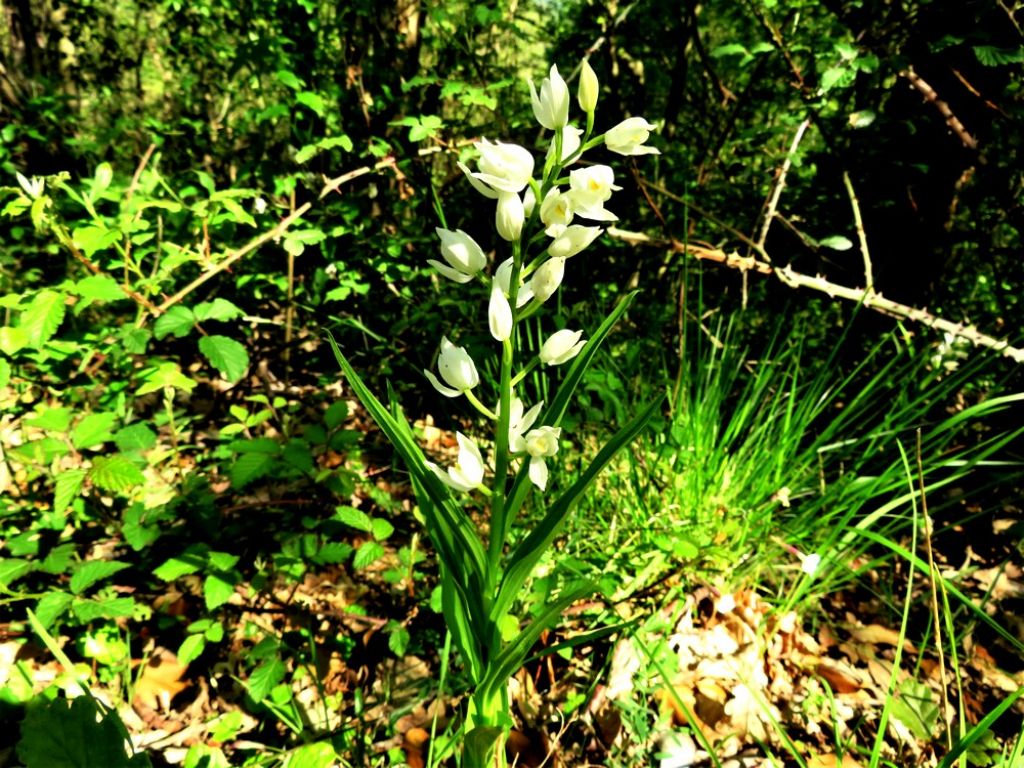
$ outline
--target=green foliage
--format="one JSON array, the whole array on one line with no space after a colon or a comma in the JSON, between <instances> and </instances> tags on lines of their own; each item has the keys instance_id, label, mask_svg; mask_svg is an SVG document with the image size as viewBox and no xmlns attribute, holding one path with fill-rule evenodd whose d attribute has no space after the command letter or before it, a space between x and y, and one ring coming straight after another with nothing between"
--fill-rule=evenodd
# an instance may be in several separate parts
<instances>
[{"instance_id":1,"label":"green foliage","mask_svg":"<svg viewBox=\"0 0 1024 768\"><path fill-rule=\"evenodd\" d=\"M144 753L132 754L126 742L126 731L116 712L102 710L96 702L87 696L81 696L70 701L59 699L37 702L29 707L21 728L22 735L17 748L18 755L27 768L144 768L152 764Z\"/></svg>"},{"instance_id":2,"label":"green foliage","mask_svg":"<svg viewBox=\"0 0 1024 768\"><path fill-rule=\"evenodd\" d=\"M429 477L386 474L392 459L336 384L321 327L330 325L365 391L397 390L382 410L407 448L428 413L443 430L469 427L421 383L440 332L438 313L477 319L479 306L436 289L423 266L434 255L432 189L476 236L491 219L453 164L469 158L468 139L502 136L538 150L523 78L556 61L573 86L571 67L585 51L601 82L601 122L642 114L658 124L659 157L616 175L629 228L745 254L798 124L812 122L794 155L766 247L778 264L854 286L862 282L860 243L840 176L849 171L859 198L880 292L1015 341L1021 326L1022 50L1015 18L1002 4L757 2L743 4L427 2L120 3L104 0L87 4L15 4L0 39L0 507L0 587L13 635L27 607L115 692L129 692L135 672L123 668L154 637L210 681L207 666L230 660L217 691L259 718L266 754L248 761L303 765L397 763L367 746L394 737L388 722L363 720L362 682L331 705L345 721L335 729L313 722L293 691L303 669L319 669L332 644L355 644L327 613L327 630L238 627L237 601L262 601L276 620L280 595L316 579L376 585L373 607L347 602L339 611L383 616L384 655L432 657L422 624L444 620L467 667L453 688L483 678L484 656L470 612L481 585L459 518ZM583 578L620 601L671 572L708 580L724 569L797 607L858 576L837 565L899 540L912 504L897 453L922 429L924 477L937 515L960 516L955 489L993 509L1010 420L1002 364L908 323L894 339L887 321L854 320L824 303L782 304L784 286L684 259L680 252L608 242L582 278L570 279L554 322L608 334L549 387L531 375L523 383L588 456L594 439L636 432L632 406L671 391L672 414L607 463L614 467L578 529L571 522L572 492L536 516L506 517L515 569L500 594L494 631L525 646ZM90 722L84 704L49 701L24 671L5 682L5 701L30 701L18 754L27 765L132 764L110 713ZM214 746L195 745L183 760L196 768L239 763L240 710L211 724ZM1020 762L994 741L987 716L956 743L953 753L979 765ZM412 514L383 498L410 479L435 541L409 535ZM635 288L641 291L616 336L590 314ZM897 720L933 734L934 713L899 708L926 695L912 690L893 707ZM568 527L569 556L557 566L523 545L548 542ZM799 582L797 557L779 543L824 556L820 573ZM574 468L554 482L575 491L592 466L573 452ZM529 485L521 474L511 495L516 510L530 510ZM279 232L273 228L309 201L314 207ZM682 323L688 326L679 370L674 356ZM779 315L800 337L771 332ZM104 762L82 762L85 739ZM66 754L43 752L50 731ZM909 87L912 69L934 94ZM156 597L180 592L173 612ZM537 605L519 611L520 586ZM838 325L852 324L836 352ZM967 147L950 115L977 144Z\"/></svg>"}]
</instances>

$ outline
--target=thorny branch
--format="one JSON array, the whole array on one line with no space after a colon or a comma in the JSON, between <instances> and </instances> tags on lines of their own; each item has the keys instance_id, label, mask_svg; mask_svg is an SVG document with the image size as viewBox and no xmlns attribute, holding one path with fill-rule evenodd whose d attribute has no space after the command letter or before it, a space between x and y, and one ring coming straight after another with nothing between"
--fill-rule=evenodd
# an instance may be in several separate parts
<instances>
[{"instance_id":1,"label":"thorny branch","mask_svg":"<svg viewBox=\"0 0 1024 768\"><path fill-rule=\"evenodd\" d=\"M658 185L645 180L634 172L638 185L664 227L666 221L648 193L649 188L683 205L731 233L759 257L741 255L690 243L685 244L670 236L660 239L611 227L607 231L610 236L632 244L665 248L672 252L687 254L701 260L712 261L740 271L744 280L744 304L747 274L752 273L776 277L790 288L807 288L857 303L886 315L915 322L969 341L973 344L997 351L1019 363L1024 363L1024 349L1011 346L1008 342L983 333L969 324L957 323L938 317L924 309L906 305L884 297L874 289L872 264L858 201L848 174L844 172L843 179L853 209L854 221L864 265L865 288L853 288L834 283L821 276L811 276L796 272L791 265L776 267L765 246L768 230L773 219L786 220L776 212L789 168L809 123L807 118L799 126L781 167L766 205L766 211L759 235L756 241L680 196Z\"/></svg>"},{"instance_id":2,"label":"thorny branch","mask_svg":"<svg viewBox=\"0 0 1024 768\"><path fill-rule=\"evenodd\" d=\"M940 112L949 128L957 135L965 146L973 150L977 150L977 142L960 121L946 102L940 98L934 89L916 73L911 66L904 70L899 74L906 78L917 91Z\"/></svg>"},{"instance_id":3,"label":"thorny branch","mask_svg":"<svg viewBox=\"0 0 1024 768\"><path fill-rule=\"evenodd\" d=\"M834 283L821 276L811 276L796 272L791 266L779 268L750 257L744 257L735 252L727 253L723 250L682 243L675 239L653 238L641 233L627 231L612 227L606 231L610 236L631 244L663 248L678 253L683 253L701 260L713 261L734 269L775 277L790 288L807 288L857 303L886 315L912 321L967 340L976 345L997 351L1019 363L1024 363L1024 349L1013 347L1006 341L984 334L969 324L953 322L936 316L926 310L906 305L884 297L878 292L864 288L852 288Z\"/></svg>"}]
</instances>

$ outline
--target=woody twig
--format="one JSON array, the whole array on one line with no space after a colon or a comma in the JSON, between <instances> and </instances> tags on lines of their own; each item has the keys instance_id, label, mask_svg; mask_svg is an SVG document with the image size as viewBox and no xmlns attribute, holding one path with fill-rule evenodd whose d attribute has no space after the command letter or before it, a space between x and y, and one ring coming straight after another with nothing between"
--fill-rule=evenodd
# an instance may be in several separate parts
<instances>
[{"instance_id":1,"label":"woody twig","mask_svg":"<svg viewBox=\"0 0 1024 768\"><path fill-rule=\"evenodd\" d=\"M918 323L966 340L975 345L996 351L1019 363L1024 363L1024 349L1012 346L1006 341L986 334L969 324L955 322L936 316L925 309L909 306L885 297L873 289L848 287L832 282L821 276L810 276L797 272L789 265L778 268L754 258L693 244L684 244L675 239L651 238L644 234L611 227L606 231L611 237L639 246L662 248L750 273L773 276L789 287L810 289L859 304L869 309L893 317Z\"/></svg>"},{"instance_id":2,"label":"woody twig","mask_svg":"<svg viewBox=\"0 0 1024 768\"><path fill-rule=\"evenodd\" d=\"M920 92L924 98L936 108L943 117L947 125L960 139L965 146L973 150L977 150L977 142L956 116L948 104L938 96L935 90L910 67L900 72L901 76L906 78L914 88Z\"/></svg>"}]
</instances>

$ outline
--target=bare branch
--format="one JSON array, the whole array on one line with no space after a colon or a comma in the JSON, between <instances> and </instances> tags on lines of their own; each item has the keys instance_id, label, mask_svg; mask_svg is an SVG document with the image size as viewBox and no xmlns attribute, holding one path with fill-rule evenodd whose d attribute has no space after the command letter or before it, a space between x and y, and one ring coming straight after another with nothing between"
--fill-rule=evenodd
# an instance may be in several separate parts
<instances>
[{"instance_id":1,"label":"bare branch","mask_svg":"<svg viewBox=\"0 0 1024 768\"><path fill-rule=\"evenodd\" d=\"M873 272L872 265L869 253L866 235L857 198L848 173L843 171L843 181L850 199L853 212L856 230L864 265L865 285L867 291L874 291Z\"/></svg>"},{"instance_id":2,"label":"bare branch","mask_svg":"<svg viewBox=\"0 0 1024 768\"><path fill-rule=\"evenodd\" d=\"M941 99L933 88L914 71L912 67L907 68L899 74L908 79L912 86L922 94L926 101L931 102L944 118L946 123L959 138L964 145L973 150L977 150L977 142L956 116L946 102Z\"/></svg>"},{"instance_id":3,"label":"bare branch","mask_svg":"<svg viewBox=\"0 0 1024 768\"><path fill-rule=\"evenodd\" d=\"M312 206L312 202L307 202L281 221L273 228L255 238L245 245L231 253L165 301L153 311L155 315L163 314L173 306L181 301L199 287L216 275L225 270L244 256L260 247L267 242L281 236L293 223L304 215Z\"/></svg>"},{"instance_id":4,"label":"bare branch","mask_svg":"<svg viewBox=\"0 0 1024 768\"><path fill-rule=\"evenodd\" d=\"M795 134L781 167L778 172L775 184L768 201L760 234L757 243L764 248L770 226L775 216L778 204L785 185L786 177L791 166L793 158L811 121L809 117L801 122Z\"/></svg>"},{"instance_id":5,"label":"bare branch","mask_svg":"<svg viewBox=\"0 0 1024 768\"><path fill-rule=\"evenodd\" d=\"M753 258L712 248L682 243L674 239L654 239L642 233L632 232L611 227L606 231L612 237L636 245L657 247L692 256L698 259L719 263L731 268L764 275L773 275L790 288L806 288L856 303L883 314L918 323L969 341L975 345L994 350L1019 363L1024 363L1024 349L1011 346L1008 342L985 334L968 324L952 322L934 315L926 310L906 305L884 297L875 291L864 288L852 288L833 283L823 277L804 275L793 270L791 266L777 268Z\"/></svg>"}]
</instances>

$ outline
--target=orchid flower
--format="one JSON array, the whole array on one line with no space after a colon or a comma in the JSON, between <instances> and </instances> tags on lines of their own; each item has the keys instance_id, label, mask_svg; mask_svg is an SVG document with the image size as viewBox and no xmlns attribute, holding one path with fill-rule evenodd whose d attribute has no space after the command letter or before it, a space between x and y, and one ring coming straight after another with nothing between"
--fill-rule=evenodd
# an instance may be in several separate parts
<instances>
[{"instance_id":1,"label":"orchid flower","mask_svg":"<svg viewBox=\"0 0 1024 768\"><path fill-rule=\"evenodd\" d=\"M543 127L553 131L565 126L567 122L570 97L568 87L559 74L556 65L551 65L549 77L542 80L539 96L531 80L529 83L532 107L536 118Z\"/></svg>"},{"instance_id":2,"label":"orchid flower","mask_svg":"<svg viewBox=\"0 0 1024 768\"><path fill-rule=\"evenodd\" d=\"M447 473L431 462L427 462L428 466L437 477L448 486L460 491L471 491L481 486L484 475L484 462L480 451L476 444L460 432L456 432L456 436L459 447L459 452L456 466L448 468Z\"/></svg>"},{"instance_id":3,"label":"orchid flower","mask_svg":"<svg viewBox=\"0 0 1024 768\"><path fill-rule=\"evenodd\" d=\"M441 350L438 357L438 369L442 378L449 386L443 385L431 371L424 370L425 375L436 390L446 397L457 397L475 387L479 382L479 375L472 359L464 348L452 344L446 337L442 337L441 344Z\"/></svg>"},{"instance_id":4,"label":"orchid flower","mask_svg":"<svg viewBox=\"0 0 1024 768\"><path fill-rule=\"evenodd\" d=\"M644 146L649 137L650 132L656 129L655 125L649 123L642 117L631 117L621 122L605 134L605 145L611 151L626 156L633 156L647 154L661 154L655 147Z\"/></svg>"}]
</instances>

